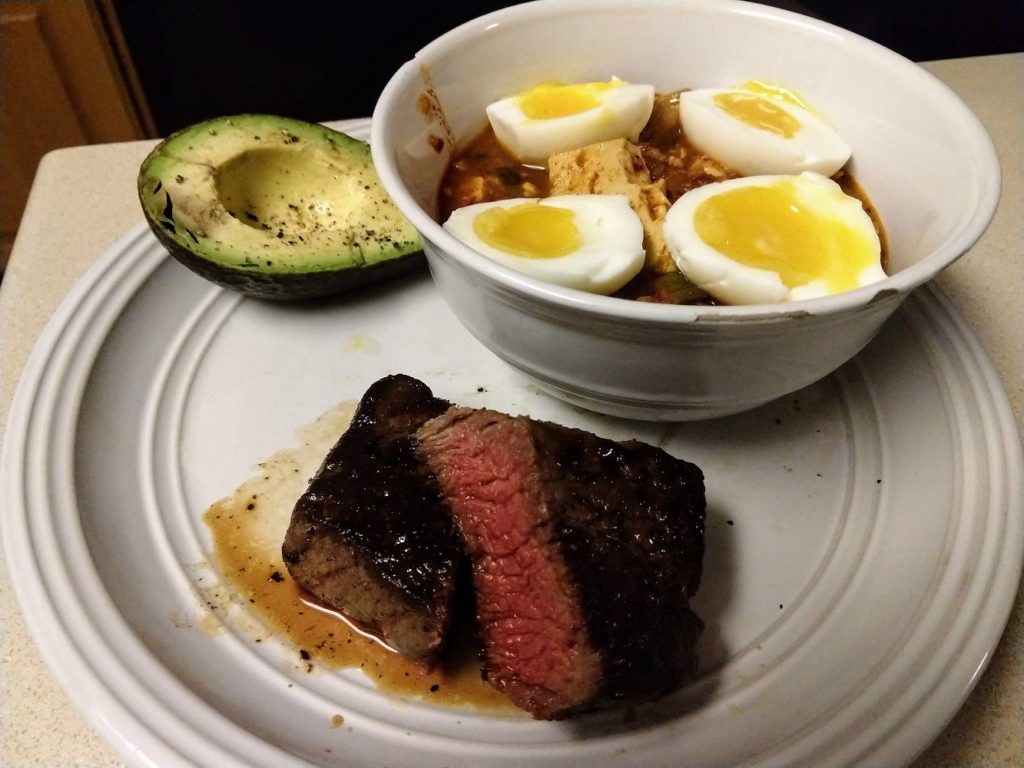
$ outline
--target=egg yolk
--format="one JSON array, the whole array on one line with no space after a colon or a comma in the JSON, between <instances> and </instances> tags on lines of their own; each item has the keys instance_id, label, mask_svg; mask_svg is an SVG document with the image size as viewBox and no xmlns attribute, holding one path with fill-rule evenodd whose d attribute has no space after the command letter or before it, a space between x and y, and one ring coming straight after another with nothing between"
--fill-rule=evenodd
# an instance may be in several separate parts
<instances>
[{"instance_id":1,"label":"egg yolk","mask_svg":"<svg viewBox=\"0 0 1024 768\"><path fill-rule=\"evenodd\" d=\"M574 84L542 83L517 96L520 109L528 117L534 119L551 119L585 112L600 105L602 94L621 85L623 81L614 80L606 82L598 82Z\"/></svg>"},{"instance_id":2,"label":"egg yolk","mask_svg":"<svg viewBox=\"0 0 1024 768\"><path fill-rule=\"evenodd\" d=\"M569 209L537 204L520 204L514 206L489 208L476 216L473 222L473 231L481 241L503 252L522 257L542 259L564 256L577 250L582 244L582 238L575 221L575 213Z\"/></svg>"},{"instance_id":3,"label":"egg yolk","mask_svg":"<svg viewBox=\"0 0 1024 768\"><path fill-rule=\"evenodd\" d=\"M771 99L752 93L729 91L717 94L713 98L714 103L726 113L746 124L759 129L769 131L785 138L792 138L800 130L800 122L783 108L774 103Z\"/></svg>"},{"instance_id":4,"label":"egg yolk","mask_svg":"<svg viewBox=\"0 0 1024 768\"><path fill-rule=\"evenodd\" d=\"M879 246L865 232L837 218L822 214L803 205L793 183L781 183L769 187L759 186L738 188L709 198L697 207L694 216L695 229L700 238L711 247L735 261L748 266L778 273L783 284L791 288L820 280L830 294L859 287L859 275L879 259Z\"/></svg>"},{"instance_id":5,"label":"egg yolk","mask_svg":"<svg viewBox=\"0 0 1024 768\"><path fill-rule=\"evenodd\" d=\"M796 91L786 86L776 83L758 80L750 80L739 86L740 89L787 103L812 113L817 114L816 110Z\"/></svg>"}]
</instances>

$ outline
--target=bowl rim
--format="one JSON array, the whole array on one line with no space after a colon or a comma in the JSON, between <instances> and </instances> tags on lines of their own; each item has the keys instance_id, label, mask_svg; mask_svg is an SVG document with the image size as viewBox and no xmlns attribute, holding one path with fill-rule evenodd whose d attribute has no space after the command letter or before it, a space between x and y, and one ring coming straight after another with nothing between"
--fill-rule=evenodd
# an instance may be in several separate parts
<instances>
[{"instance_id":1,"label":"bowl rim","mask_svg":"<svg viewBox=\"0 0 1024 768\"><path fill-rule=\"evenodd\" d=\"M515 25L521 18L620 7L623 0L533 0L498 9L461 23L426 44L394 73L382 90L372 114L370 144L381 183L424 239L428 258L447 258L516 294L566 309L605 317L668 324L699 321L746 322L843 313L910 291L933 278L961 257L982 236L994 216L1001 192L1001 170L994 144L978 117L951 88L913 61L884 46L845 28L792 11L747 0L629 0L631 8L714 11L722 14L760 17L832 37L896 68L903 76L913 78L932 100L943 105L974 152L977 188L974 212L941 246L914 264L878 282L838 294L789 302L742 305L674 305L625 300L551 284L524 274L487 258L448 233L413 197L392 163L393 155L384 150L387 114L397 105L398 95L412 83L421 83L422 59L442 54L463 40L504 24Z\"/></svg>"}]
</instances>

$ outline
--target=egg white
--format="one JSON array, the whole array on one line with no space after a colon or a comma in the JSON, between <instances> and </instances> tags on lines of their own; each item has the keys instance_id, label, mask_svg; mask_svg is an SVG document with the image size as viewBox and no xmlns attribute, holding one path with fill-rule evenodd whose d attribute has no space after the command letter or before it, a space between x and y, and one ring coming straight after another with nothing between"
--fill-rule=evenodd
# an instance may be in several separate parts
<instances>
[{"instance_id":1,"label":"egg white","mask_svg":"<svg viewBox=\"0 0 1024 768\"><path fill-rule=\"evenodd\" d=\"M845 194L839 185L821 174L806 172L797 176L766 175L734 179L705 185L685 193L670 208L663 222L663 232L665 243L677 266L684 275L709 294L727 304L737 305L786 302L823 296L830 293L829 287L819 279L789 289L776 272L757 268L737 262L706 243L697 232L694 221L696 209L705 201L718 194L746 186L769 186L782 182L797 182L801 207L823 218L843 222L858 231L865 238L877 246L877 259L857 276L858 287L886 278L881 265L881 244L871 219L858 200Z\"/></svg>"},{"instance_id":2,"label":"egg white","mask_svg":"<svg viewBox=\"0 0 1024 768\"><path fill-rule=\"evenodd\" d=\"M639 273L644 264L643 229L642 223L624 195L566 195L546 198L519 198L476 204L456 209L443 225L447 231L464 243L497 262L530 276L551 283L593 293L610 294L622 287ZM474 231L474 221L479 214L493 207L508 208L523 204L552 206L568 209L575 213L574 222L582 240L581 246L568 255L545 258L534 258L519 256L501 250L481 240Z\"/></svg>"},{"instance_id":3,"label":"egg white","mask_svg":"<svg viewBox=\"0 0 1024 768\"><path fill-rule=\"evenodd\" d=\"M616 138L625 138L635 142L649 119L653 108L655 91L652 85L634 84L612 79L617 85L597 94L598 106L587 110L558 117L538 119L525 114L520 104L521 93L507 97L490 104L485 110L496 138L522 162L542 164L553 154Z\"/></svg>"},{"instance_id":4,"label":"egg white","mask_svg":"<svg viewBox=\"0 0 1024 768\"><path fill-rule=\"evenodd\" d=\"M757 94L786 112L800 124L794 136L786 137L749 124L731 115L714 102L717 95L730 92L747 93L742 87L734 88L707 88L681 92L679 102L679 114L685 136L697 148L745 176L773 174L797 174L807 170L831 177L848 161L852 153L851 147L825 119L811 111L784 100L772 98L761 93Z\"/></svg>"}]
</instances>

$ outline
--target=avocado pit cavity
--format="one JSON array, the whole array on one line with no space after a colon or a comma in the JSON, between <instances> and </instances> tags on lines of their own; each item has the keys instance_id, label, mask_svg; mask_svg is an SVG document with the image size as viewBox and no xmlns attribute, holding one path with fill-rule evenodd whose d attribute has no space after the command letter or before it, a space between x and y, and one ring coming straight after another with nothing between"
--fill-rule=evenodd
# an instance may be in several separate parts
<instances>
[{"instance_id":1,"label":"avocado pit cavity","mask_svg":"<svg viewBox=\"0 0 1024 768\"><path fill-rule=\"evenodd\" d=\"M220 203L238 221L255 229L272 232L279 238L289 241L316 232L330 231L344 225L353 202L358 202L361 193L341 169L327 164L317 157L287 148L265 148L261 147L244 152L226 162L217 175L215 182Z\"/></svg>"}]
</instances>

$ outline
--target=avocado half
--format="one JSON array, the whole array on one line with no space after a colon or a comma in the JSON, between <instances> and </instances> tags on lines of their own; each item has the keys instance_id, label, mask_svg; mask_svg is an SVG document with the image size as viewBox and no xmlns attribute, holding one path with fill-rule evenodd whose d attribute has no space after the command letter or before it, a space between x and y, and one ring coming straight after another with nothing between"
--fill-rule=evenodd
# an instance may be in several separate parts
<instances>
[{"instance_id":1,"label":"avocado half","mask_svg":"<svg viewBox=\"0 0 1024 768\"><path fill-rule=\"evenodd\" d=\"M300 299L337 294L410 268L423 259L421 239L411 223L401 214L379 182L367 143L322 125L274 115L244 114L207 120L174 133L161 142L143 161L138 178L138 192L147 223L172 256L199 275L227 288L265 299Z\"/></svg>"}]
</instances>

